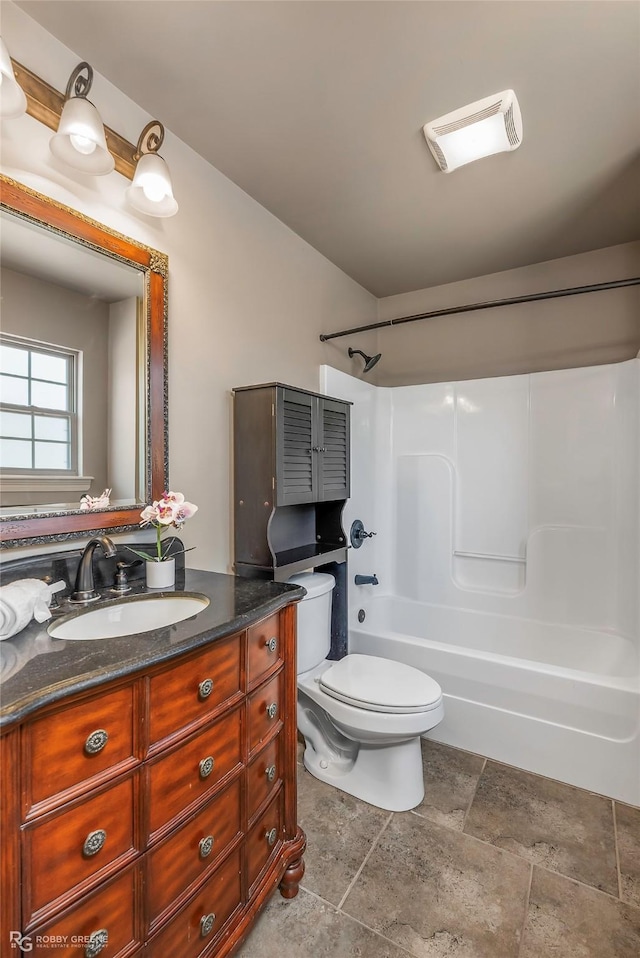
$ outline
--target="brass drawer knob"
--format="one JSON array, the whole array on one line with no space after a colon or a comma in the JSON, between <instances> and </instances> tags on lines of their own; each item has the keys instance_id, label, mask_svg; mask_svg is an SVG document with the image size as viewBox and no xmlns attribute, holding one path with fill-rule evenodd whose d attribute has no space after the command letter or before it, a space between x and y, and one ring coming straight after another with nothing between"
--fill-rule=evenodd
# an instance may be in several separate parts
<instances>
[{"instance_id":1,"label":"brass drawer knob","mask_svg":"<svg viewBox=\"0 0 640 958\"><path fill-rule=\"evenodd\" d=\"M199 698L203 701L207 699L212 693L214 684L212 678L208 678L199 683L198 690L198 694Z\"/></svg>"},{"instance_id":2,"label":"brass drawer knob","mask_svg":"<svg viewBox=\"0 0 640 958\"><path fill-rule=\"evenodd\" d=\"M85 839L83 846L83 855L86 857L91 857L100 851L104 845L106 840L107 834L105 830L99 829L90 832Z\"/></svg>"},{"instance_id":3,"label":"brass drawer knob","mask_svg":"<svg viewBox=\"0 0 640 958\"><path fill-rule=\"evenodd\" d=\"M274 827L265 833L265 838L270 848L275 844L277 837L277 829Z\"/></svg>"},{"instance_id":4,"label":"brass drawer knob","mask_svg":"<svg viewBox=\"0 0 640 958\"><path fill-rule=\"evenodd\" d=\"M267 706L266 710L268 717L272 720L276 718L278 711L278 706L276 702L273 702Z\"/></svg>"},{"instance_id":5,"label":"brass drawer knob","mask_svg":"<svg viewBox=\"0 0 640 958\"><path fill-rule=\"evenodd\" d=\"M214 842L214 835L209 835L202 838L199 843L199 850L200 858L204 859L209 856L212 850Z\"/></svg>"},{"instance_id":6,"label":"brass drawer knob","mask_svg":"<svg viewBox=\"0 0 640 958\"><path fill-rule=\"evenodd\" d=\"M277 638L274 636L264 642L268 650L272 653L277 650Z\"/></svg>"},{"instance_id":7,"label":"brass drawer knob","mask_svg":"<svg viewBox=\"0 0 640 958\"><path fill-rule=\"evenodd\" d=\"M106 745L108 741L108 734L106 730L102 729L98 729L89 734L85 742L84 749L88 755L94 755L99 753Z\"/></svg>"},{"instance_id":8,"label":"brass drawer knob","mask_svg":"<svg viewBox=\"0 0 640 958\"><path fill-rule=\"evenodd\" d=\"M275 764L272 764L265 769L265 774L269 783L271 783L275 780L277 772Z\"/></svg>"},{"instance_id":9,"label":"brass drawer knob","mask_svg":"<svg viewBox=\"0 0 640 958\"><path fill-rule=\"evenodd\" d=\"M214 759L212 756L208 756L199 762L199 771L201 779L206 779L210 775L213 770L214 766Z\"/></svg>"},{"instance_id":10,"label":"brass drawer knob","mask_svg":"<svg viewBox=\"0 0 640 958\"><path fill-rule=\"evenodd\" d=\"M84 949L85 958L94 958L105 948L108 943L108 930L103 928L95 931L90 934L89 939Z\"/></svg>"},{"instance_id":11,"label":"brass drawer knob","mask_svg":"<svg viewBox=\"0 0 640 958\"><path fill-rule=\"evenodd\" d=\"M216 919L215 913L209 913L209 914L202 916L200 920L200 929L201 937L205 937L209 935L213 928Z\"/></svg>"}]
</instances>

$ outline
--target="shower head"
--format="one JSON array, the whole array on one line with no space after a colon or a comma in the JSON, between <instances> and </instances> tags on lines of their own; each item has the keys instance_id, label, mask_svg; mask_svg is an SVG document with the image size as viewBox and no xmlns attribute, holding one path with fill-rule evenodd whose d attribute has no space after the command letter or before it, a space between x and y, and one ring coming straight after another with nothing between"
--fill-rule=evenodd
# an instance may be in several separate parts
<instances>
[{"instance_id":1,"label":"shower head","mask_svg":"<svg viewBox=\"0 0 640 958\"><path fill-rule=\"evenodd\" d=\"M355 354L361 355L365 361L365 365L363 371L364 373L368 373L376 364L381 359L381 353L378 354L372 357L368 355L361 350L352 348L350 347L348 351L349 358L353 358Z\"/></svg>"}]
</instances>

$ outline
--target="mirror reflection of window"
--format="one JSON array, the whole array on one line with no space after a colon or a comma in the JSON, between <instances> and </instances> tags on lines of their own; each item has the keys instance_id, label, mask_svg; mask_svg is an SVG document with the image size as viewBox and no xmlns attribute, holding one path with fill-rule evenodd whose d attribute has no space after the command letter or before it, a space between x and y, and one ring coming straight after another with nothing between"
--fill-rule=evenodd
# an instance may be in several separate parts
<instances>
[{"instance_id":1,"label":"mirror reflection of window","mask_svg":"<svg viewBox=\"0 0 640 958\"><path fill-rule=\"evenodd\" d=\"M0 277L2 306L3 366L0 372L2 392L0 430L0 513L4 515L43 511L78 511L82 495L100 496L105 488L111 488L111 505L143 501L146 471L146 319L144 275L136 268L3 212L0 218Z\"/></svg>"},{"instance_id":2,"label":"mirror reflection of window","mask_svg":"<svg viewBox=\"0 0 640 958\"><path fill-rule=\"evenodd\" d=\"M76 351L57 346L1 335L0 340L0 467L16 474L30 474L49 475L64 472L78 475L77 425L77 402L75 385L78 381L79 356Z\"/></svg>"}]
</instances>

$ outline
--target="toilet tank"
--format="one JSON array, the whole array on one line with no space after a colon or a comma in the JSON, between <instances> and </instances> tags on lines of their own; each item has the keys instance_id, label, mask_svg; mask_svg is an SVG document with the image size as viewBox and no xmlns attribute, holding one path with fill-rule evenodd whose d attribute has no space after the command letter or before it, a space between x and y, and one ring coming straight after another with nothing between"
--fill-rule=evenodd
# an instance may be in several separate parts
<instances>
[{"instance_id":1,"label":"toilet tank","mask_svg":"<svg viewBox=\"0 0 640 958\"><path fill-rule=\"evenodd\" d=\"M297 673L303 673L314 667L329 655L331 644L331 619L332 591L335 585L335 578L327 573L315 573L307 572L292 576L286 581L302 586L307 590L307 594L297 606Z\"/></svg>"}]
</instances>

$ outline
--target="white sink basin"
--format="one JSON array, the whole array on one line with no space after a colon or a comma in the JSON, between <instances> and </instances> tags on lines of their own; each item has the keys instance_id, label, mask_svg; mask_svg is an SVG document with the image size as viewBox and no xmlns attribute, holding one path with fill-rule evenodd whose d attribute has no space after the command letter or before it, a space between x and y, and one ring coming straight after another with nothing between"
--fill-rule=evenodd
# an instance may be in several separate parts
<instances>
[{"instance_id":1,"label":"white sink basin","mask_svg":"<svg viewBox=\"0 0 640 958\"><path fill-rule=\"evenodd\" d=\"M168 595L154 596L142 595L133 597L102 607L89 609L71 617L66 617L51 624L47 631L53 638L69 640L83 640L102 639L128 635L134 635L160 629L194 616L205 609L209 604L209 598L198 593L177 593Z\"/></svg>"}]
</instances>

